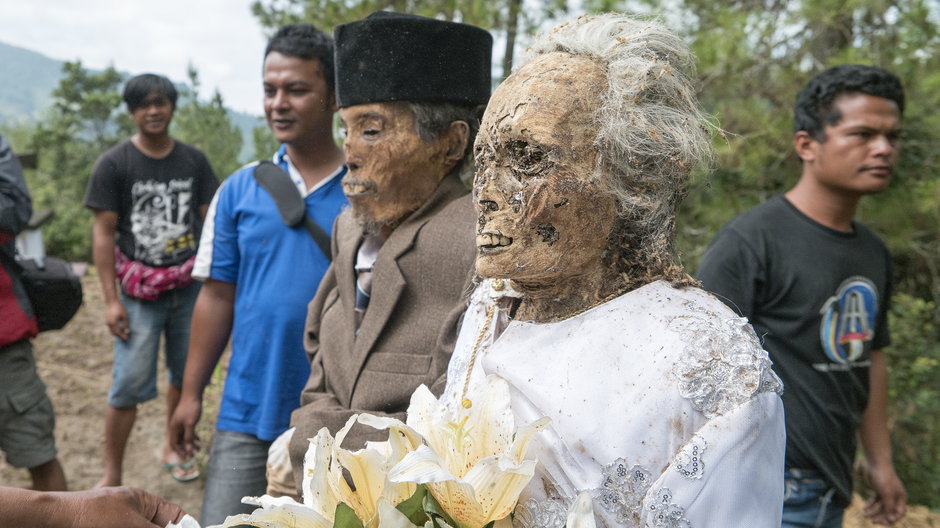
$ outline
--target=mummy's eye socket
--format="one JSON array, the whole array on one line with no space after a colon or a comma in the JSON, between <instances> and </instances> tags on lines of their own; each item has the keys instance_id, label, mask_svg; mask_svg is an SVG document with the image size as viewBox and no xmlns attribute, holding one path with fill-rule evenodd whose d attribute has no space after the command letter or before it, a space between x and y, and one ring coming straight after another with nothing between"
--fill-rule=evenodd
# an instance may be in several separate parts
<instances>
[{"instance_id":1,"label":"mummy's eye socket","mask_svg":"<svg viewBox=\"0 0 940 528\"><path fill-rule=\"evenodd\" d=\"M507 143L506 148L508 152L511 167L514 173L518 177L523 175L528 176L533 176L542 172L548 168L550 164L548 157L544 149L538 145L534 145L522 140L515 140Z\"/></svg>"}]
</instances>

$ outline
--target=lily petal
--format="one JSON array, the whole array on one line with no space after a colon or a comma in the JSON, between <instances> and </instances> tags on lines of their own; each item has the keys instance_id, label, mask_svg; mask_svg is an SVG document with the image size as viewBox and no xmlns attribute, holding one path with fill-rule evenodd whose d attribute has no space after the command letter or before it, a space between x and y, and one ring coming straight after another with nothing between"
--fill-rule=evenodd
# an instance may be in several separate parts
<instances>
[{"instance_id":1,"label":"lily petal","mask_svg":"<svg viewBox=\"0 0 940 528\"><path fill-rule=\"evenodd\" d=\"M419 484L456 480L455 476L445 469L444 461L438 453L426 446L420 446L419 448L405 456L400 462L389 470L389 479L393 482L412 482Z\"/></svg>"},{"instance_id":2,"label":"lily petal","mask_svg":"<svg viewBox=\"0 0 940 528\"><path fill-rule=\"evenodd\" d=\"M332 528L333 524L332 519L326 519L315 511L288 498L287 502L268 496L262 497L247 497L249 503L261 504L263 506L250 514L243 514L227 517L221 528L245 525L261 527L282 528L286 527L295 528Z\"/></svg>"},{"instance_id":3,"label":"lily petal","mask_svg":"<svg viewBox=\"0 0 940 528\"><path fill-rule=\"evenodd\" d=\"M507 457L491 457L479 461L464 479L476 492L475 497L480 506L487 521L499 519L509 514L515 506L522 491L529 482L534 474L536 464L535 460L527 460L517 463Z\"/></svg>"},{"instance_id":4,"label":"lily petal","mask_svg":"<svg viewBox=\"0 0 940 528\"><path fill-rule=\"evenodd\" d=\"M331 483L330 464L332 456L333 440L327 428L322 428L314 438L310 439L310 445L304 459L304 476L302 484L302 489L304 505L316 512L323 517L332 521L336 506L339 501Z\"/></svg>"},{"instance_id":5,"label":"lily petal","mask_svg":"<svg viewBox=\"0 0 940 528\"><path fill-rule=\"evenodd\" d=\"M593 502L590 493L586 492L580 492L574 503L569 510L567 515L566 528L596 528L596 521L593 510Z\"/></svg>"}]
</instances>

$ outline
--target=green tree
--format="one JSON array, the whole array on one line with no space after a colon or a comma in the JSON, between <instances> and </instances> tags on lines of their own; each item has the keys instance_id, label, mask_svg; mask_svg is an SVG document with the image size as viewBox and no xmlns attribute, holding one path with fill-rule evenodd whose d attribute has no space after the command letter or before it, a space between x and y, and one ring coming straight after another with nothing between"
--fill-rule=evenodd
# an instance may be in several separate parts
<instances>
[{"instance_id":1,"label":"green tree","mask_svg":"<svg viewBox=\"0 0 940 528\"><path fill-rule=\"evenodd\" d=\"M90 260L91 216L82 205L85 190L94 162L101 153L132 133L133 125L128 115L120 110L121 97L119 90L122 80L121 75L111 67L99 73L92 73L83 68L80 61L63 64L63 77L52 95L53 105L36 128L27 149L38 154L38 169L27 176L36 209L55 209L55 217L44 230L45 243L49 253L73 260Z\"/></svg>"},{"instance_id":2,"label":"green tree","mask_svg":"<svg viewBox=\"0 0 940 528\"><path fill-rule=\"evenodd\" d=\"M288 23L308 22L329 33L336 25L358 20L380 9L466 23L484 28L505 37L502 55L502 79L509 75L518 48L518 42L549 20L568 11L567 0L538 0L536 8L522 10L522 0L506 0L498 2L479 0L355 0L339 2L328 0L257 0L251 8L263 27L272 29Z\"/></svg>"},{"instance_id":3,"label":"green tree","mask_svg":"<svg viewBox=\"0 0 940 528\"><path fill-rule=\"evenodd\" d=\"M211 99L204 101L200 100L200 84L198 72L191 64L188 70L189 87L184 88L181 100L186 102L177 107L172 123L172 135L177 138L198 148L204 152L218 177L225 178L241 165L238 158L243 141L240 130L232 123L225 108L221 94L216 90Z\"/></svg>"},{"instance_id":4,"label":"green tree","mask_svg":"<svg viewBox=\"0 0 940 528\"><path fill-rule=\"evenodd\" d=\"M260 125L252 129L252 134L255 157L258 159L265 159L270 157L279 147L279 143L274 136L270 129L267 125Z\"/></svg>"}]
</instances>

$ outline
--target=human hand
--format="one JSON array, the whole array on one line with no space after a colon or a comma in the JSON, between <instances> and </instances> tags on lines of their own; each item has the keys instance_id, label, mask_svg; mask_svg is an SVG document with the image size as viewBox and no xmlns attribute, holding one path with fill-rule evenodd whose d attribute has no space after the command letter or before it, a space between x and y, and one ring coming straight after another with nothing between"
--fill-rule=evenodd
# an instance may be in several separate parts
<instances>
[{"instance_id":1,"label":"human hand","mask_svg":"<svg viewBox=\"0 0 940 528\"><path fill-rule=\"evenodd\" d=\"M130 330L126 311L122 303L118 299L108 303L106 310L106 323L111 333L115 336L123 340L127 340L130 335Z\"/></svg>"},{"instance_id":2,"label":"human hand","mask_svg":"<svg viewBox=\"0 0 940 528\"><path fill-rule=\"evenodd\" d=\"M201 417L202 403L200 398L183 397L179 402L167 426L167 442L173 451L184 460L189 460L200 447L200 441L195 429L196 425Z\"/></svg>"},{"instance_id":3,"label":"human hand","mask_svg":"<svg viewBox=\"0 0 940 528\"><path fill-rule=\"evenodd\" d=\"M171 522L179 522L184 514L180 507L175 504L137 488L127 487L110 487L84 491L54 493L56 499L52 516L56 523L49 525L73 528L164 528Z\"/></svg>"},{"instance_id":4,"label":"human hand","mask_svg":"<svg viewBox=\"0 0 940 528\"><path fill-rule=\"evenodd\" d=\"M906 514L906 490L892 466L887 468L870 468L867 473L875 495L869 500L864 509L864 515L875 524L891 525L901 519Z\"/></svg>"}]
</instances>

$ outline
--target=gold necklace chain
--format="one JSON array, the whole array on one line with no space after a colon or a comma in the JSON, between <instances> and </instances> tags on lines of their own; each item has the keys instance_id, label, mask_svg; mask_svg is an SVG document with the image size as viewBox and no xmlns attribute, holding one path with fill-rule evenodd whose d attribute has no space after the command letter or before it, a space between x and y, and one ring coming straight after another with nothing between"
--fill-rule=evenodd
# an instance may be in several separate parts
<instances>
[{"instance_id":1,"label":"gold necklace chain","mask_svg":"<svg viewBox=\"0 0 940 528\"><path fill-rule=\"evenodd\" d=\"M461 395L461 405L466 409L472 408L472 402L466 396L468 390L471 374L480 345L491 323L497 308L498 301L487 309L486 317L483 325L473 347L467 368L463 388Z\"/></svg>"},{"instance_id":2,"label":"gold necklace chain","mask_svg":"<svg viewBox=\"0 0 940 528\"><path fill-rule=\"evenodd\" d=\"M485 320L472 349L467 368L461 396L461 405L466 409L472 408L472 401L466 397L468 391L472 370L475 364L479 348L494 317L498 306L498 300L487 309ZM555 321L555 322L572 318L609 301L622 294L620 292L616 292L586 307L571 313ZM502 286L493 289L501 290Z\"/></svg>"}]
</instances>

